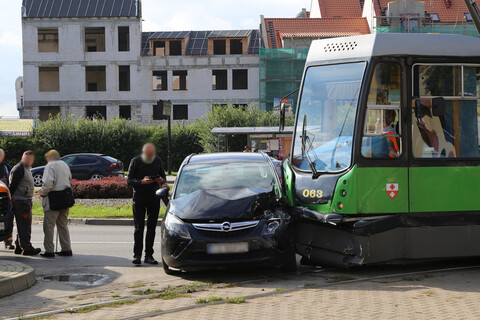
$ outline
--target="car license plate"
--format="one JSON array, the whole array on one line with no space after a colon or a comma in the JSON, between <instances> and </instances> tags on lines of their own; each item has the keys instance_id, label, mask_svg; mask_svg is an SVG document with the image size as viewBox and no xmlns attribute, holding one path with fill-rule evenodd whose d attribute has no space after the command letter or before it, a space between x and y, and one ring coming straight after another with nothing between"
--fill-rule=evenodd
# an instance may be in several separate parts
<instances>
[{"instance_id":1,"label":"car license plate","mask_svg":"<svg viewBox=\"0 0 480 320\"><path fill-rule=\"evenodd\" d=\"M219 254L240 253L245 253L249 251L249 247L247 242L238 242L234 243L225 243L211 244L207 244L207 253L210 254Z\"/></svg>"},{"instance_id":2,"label":"car license plate","mask_svg":"<svg viewBox=\"0 0 480 320\"><path fill-rule=\"evenodd\" d=\"M5 231L5 223L4 222L0 222L0 231Z\"/></svg>"}]
</instances>

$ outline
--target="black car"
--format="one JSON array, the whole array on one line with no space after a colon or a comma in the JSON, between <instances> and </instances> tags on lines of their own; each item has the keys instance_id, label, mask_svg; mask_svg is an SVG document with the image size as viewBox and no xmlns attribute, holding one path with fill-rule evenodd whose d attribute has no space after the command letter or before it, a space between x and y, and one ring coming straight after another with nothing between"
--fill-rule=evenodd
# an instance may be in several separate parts
<instances>
[{"instance_id":1,"label":"black car","mask_svg":"<svg viewBox=\"0 0 480 320\"><path fill-rule=\"evenodd\" d=\"M91 179L95 180L99 180L106 176L117 176L124 177L124 166L122 162L109 156L100 154L84 153L80 153L76 154L67 155L61 158L69 166L72 173L72 178L79 180L87 180ZM45 166L33 168L31 170L33 177L35 186L38 187L42 186L42 179Z\"/></svg>"},{"instance_id":2,"label":"black car","mask_svg":"<svg viewBox=\"0 0 480 320\"><path fill-rule=\"evenodd\" d=\"M162 223L162 260L164 268L167 273L177 270L185 271L221 267L253 265L264 265L278 267L288 271L296 269L296 264L292 225L292 221L286 209L286 203L282 196L281 185L273 163L269 157L260 153L220 153L204 155L193 155L186 158L181 167L173 191L173 195Z\"/></svg>"}]
</instances>

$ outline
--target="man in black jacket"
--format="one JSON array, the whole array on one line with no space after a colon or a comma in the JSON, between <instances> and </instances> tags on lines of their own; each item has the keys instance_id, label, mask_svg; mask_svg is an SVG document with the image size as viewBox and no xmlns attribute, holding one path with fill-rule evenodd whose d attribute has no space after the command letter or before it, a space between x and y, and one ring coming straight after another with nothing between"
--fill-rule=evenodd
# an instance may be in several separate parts
<instances>
[{"instance_id":1,"label":"man in black jacket","mask_svg":"<svg viewBox=\"0 0 480 320\"><path fill-rule=\"evenodd\" d=\"M127 183L134 187L133 206L133 211L135 228L134 237L134 257L133 264L137 265L141 264L141 259L143 248L143 237L145 225L145 212L147 215L147 231L145 243L145 258L144 262L148 264L159 264L153 257L154 250L153 249L160 207L160 201L156 196L156 191L161 187L169 187L166 183L166 176L161 159L156 154L156 149L155 145L151 143L147 143L143 147L141 155L132 159L129 168Z\"/></svg>"},{"instance_id":2,"label":"man in black jacket","mask_svg":"<svg viewBox=\"0 0 480 320\"><path fill-rule=\"evenodd\" d=\"M3 149L0 149L0 181L4 183L8 188L9 184L9 175L12 168L11 167L5 160L5 153ZM6 249L13 250L15 249L15 246L13 246L13 235L10 235L9 239L5 240L4 243ZM13 225L13 215L12 218L9 225Z\"/></svg>"}]
</instances>

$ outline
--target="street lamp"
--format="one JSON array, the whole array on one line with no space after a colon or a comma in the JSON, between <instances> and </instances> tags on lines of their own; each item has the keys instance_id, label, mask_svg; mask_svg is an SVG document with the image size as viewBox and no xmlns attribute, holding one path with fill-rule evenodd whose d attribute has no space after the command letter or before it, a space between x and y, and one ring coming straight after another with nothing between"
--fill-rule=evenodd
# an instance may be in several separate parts
<instances>
[{"instance_id":1,"label":"street lamp","mask_svg":"<svg viewBox=\"0 0 480 320\"><path fill-rule=\"evenodd\" d=\"M160 107L162 107L162 118L163 120L167 120L168 125L167 138L167 167L168 175L172 175L171 153L171 116L172 108L171 101L169 100L159 100L156 104Z\"/></svg>"}]
</instances>

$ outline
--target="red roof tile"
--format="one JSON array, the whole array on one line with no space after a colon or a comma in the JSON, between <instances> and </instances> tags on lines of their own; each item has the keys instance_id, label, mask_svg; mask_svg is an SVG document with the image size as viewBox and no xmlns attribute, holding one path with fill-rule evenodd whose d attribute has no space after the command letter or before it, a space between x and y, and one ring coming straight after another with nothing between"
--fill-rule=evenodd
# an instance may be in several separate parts
<instances>
[{"instance_id":1,"label":"red roof tile","mask_svg":"<svg viewBox=\"0 0 480 320\"><path fill-rule=\"evenodd\" d=\"M321 16L323 18L339 18L337 17L362 18L362 11L359 0L318 0L320 8Z\"/></svg>"},{"instance_id":2,"label":"red roof tile","mask_svg":"<svg viewBox=\"0 0 480 320\"><path fill-rule=\"evenodd\" d=\"M462 22L466 22L465 14L468 10L464 1L465 0L425 0L425 11L430 14L435 13L439 14L440 21L445 23ZM391 0L373 0L375 8L375 15L380 16L383 10L387 8L389 2L394 2ZM379 3L381 7L380 10Z\"/></svg>"},{"instance_id":3,"label":"red roof tile","mask_svg":"<svg viewBox=\"0 0 480 320\"><path fill-rule=\"evenodd\" d=\"M268 48L282 48L282 37L301 37L324 38L355 35L368 34L370 31L367 20L364 18L265 18L265 25L268 36Z\"/></svg>"}]
</instances>

